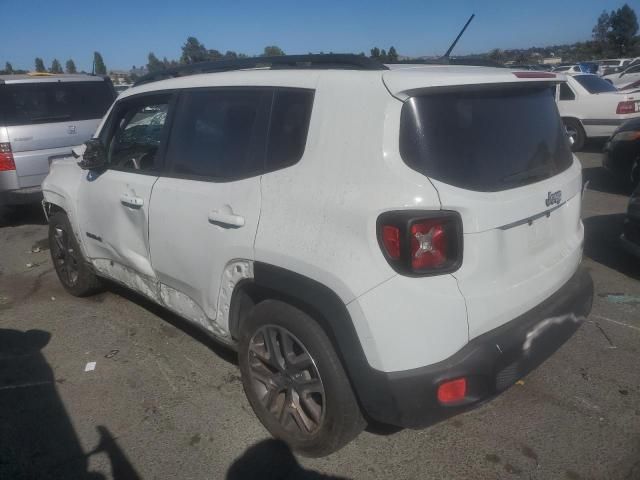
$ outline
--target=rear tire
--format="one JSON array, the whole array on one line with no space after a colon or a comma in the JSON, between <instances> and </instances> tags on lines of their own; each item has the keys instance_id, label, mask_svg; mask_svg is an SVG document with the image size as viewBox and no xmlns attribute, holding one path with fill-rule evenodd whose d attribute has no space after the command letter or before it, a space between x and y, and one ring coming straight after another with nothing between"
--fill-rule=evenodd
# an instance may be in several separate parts
<instances>
[{"instance_id":1,"label":"rear tire","mask_svg":"<svg viewBox=\"0 0 640 480\"><path fill-rule=\"evenodd\" d=\"M583 147L586 139L586 135L583 128L581 124L578 120L570 118L564 118L563 122L568 134L574 141L570 148L574 152L580 151Z\"/></svg>"},{"instance_id":2,"label":"rear tire","mask_svg":"<svg viewBox=\"0 0 640 480\"><path fill-rule=\"evenodd\" d=\"M357 436L366 425L349 381L329 339L319 324L303 311L281 301L266 300L254 307L243 325L239 346L239 362L245 393L256 415L271 434L287 443L292 449L305 456L318 457L327 455L341 448Z\"/></svg>"},{"instance_id":3,"label":"rear tire","mask_svg":"<svg viewBox=\"0 0 640 480\"><path fill-rule=\"evenodd\" d=\"M101 282L84 258L67 216L64 212L58 212L49 217L49 244L52 261L59 279L65 289L74 296L82 297L97 293L101 288Z\"/></svg>"}]
</instances>

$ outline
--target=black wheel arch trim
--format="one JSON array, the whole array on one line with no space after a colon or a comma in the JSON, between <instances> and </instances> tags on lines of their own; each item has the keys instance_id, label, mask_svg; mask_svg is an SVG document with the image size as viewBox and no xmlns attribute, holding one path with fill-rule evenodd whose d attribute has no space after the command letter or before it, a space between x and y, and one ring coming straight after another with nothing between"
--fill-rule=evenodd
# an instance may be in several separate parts
<instances>
[{"instance_id":1,"label":"black wheel arch trim","mask_svg":"<svg viewBox=\"0 0 640 480\"><path fill-rule=\"evenodd\" d=\"M387 381L387 375L373 368L369 364L349 313L345 304L333 290L317 281L289 270L262 262L254 262L254 284L282 295L294 304L299 303L303 309L309 310L328 335L344 367L364 414L375 420L392 423L400 418L389 418L389 414L398 410L390 388L384 388Z\"/></svg>"}]
</instances>

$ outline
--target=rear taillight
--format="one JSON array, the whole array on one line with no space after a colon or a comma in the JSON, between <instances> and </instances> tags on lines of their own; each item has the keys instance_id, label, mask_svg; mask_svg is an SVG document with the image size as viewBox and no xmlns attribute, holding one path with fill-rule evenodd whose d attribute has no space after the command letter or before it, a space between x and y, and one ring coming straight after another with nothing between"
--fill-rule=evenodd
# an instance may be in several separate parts
<instances>
[{"instance_id":1,"label":"rear taillight","mask_svg":"<svg viewBox=\"0 0 640 480\"><path fill-rule=\"evenodd\" d=\"M0 171L7 171L16 170L14 159L12 152L10 143L6 142L0 142Z\"/></svg>"},{"instance_id":2,"label":"rear taillight","mask_svg":"<svg viewBox=\"0 0 640 480\"><path fill-rule=\"evenodd\" d=\"M624 101L618 103L616 111L617 114L626 114L635 113L639 111L639 104L640 102L636 101Z\"/></svg>"},{"instance_id":3,"label":"rear taillight","mask_svg":"<svg viewBox=\"0 0 640 480\"><path fill-rule=\"evenodd\" d=\"M461 217L457 212L445 211L426 212L422 211L393 211L382 214L378 219L377 226L379 243L385 257L394 270L404 275L417 276L447 273L457 270L462 262L463 243Z\"/></svg>"}]
</instances>

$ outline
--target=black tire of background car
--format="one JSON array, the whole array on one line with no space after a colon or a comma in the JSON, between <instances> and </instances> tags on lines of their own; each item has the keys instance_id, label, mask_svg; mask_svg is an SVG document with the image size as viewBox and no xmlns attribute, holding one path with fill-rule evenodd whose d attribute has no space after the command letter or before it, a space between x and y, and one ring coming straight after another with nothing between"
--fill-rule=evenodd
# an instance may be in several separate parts
<instances>
[{"instance_id":1,"label":"black tire of background car","mask_svg":"<svg viewBox=\"0 0 640 480\"><path fill-rule=\"evenodd\" d=\"M49 217L49 244L52 261L59 279L65 289L74 296L82 297L91 295L101 290L102 284L100 279L96 276L83 256L67 216L64 212L58 212ZM66 235L67 243L68 247L72 249L77 258L77 278L74 282L70 282L62 269L58 258L56 258L56 253L60 250L55 243L56 229L62 229Z\"/></svg>"},{"instance_id":2,"label":"black tire of background car","mask_svg":"<svg viewBox=\"0 0 640 480\"><path fill-rule=\"evenodd\" d=\"M571 146L571 150L574 152L580 151L583 147L586 139L586 135L582 126L578 120L571 118L564 118L563 122L567 131L572 131L576 133L573 135L574 141L573 145Z\"/></svg>"},{"instance_id":3,"label":"black tire of background car","mask_svg":"<svg viewBox=\"0 0 640 480\"><path fill-rule=\"evenodd\" d=\"M316 321L304 312L286 303L275 300L265 300L254 307L243 324L238 352L242 380L245 393L256 415L271 434L287 443L295 451L302 455L310 457L322 457L338 450L355 438L364 428L365 422L350 383L330 340ZM299 436L294 436L284 429L274 415L266 409L252 386L249 361L249 346L251 338L264 325L272 325L284 328L296 336L314 360L325 391L325 408L324 419L316 432L303 438Z\"/></svg>"}]
</instances>

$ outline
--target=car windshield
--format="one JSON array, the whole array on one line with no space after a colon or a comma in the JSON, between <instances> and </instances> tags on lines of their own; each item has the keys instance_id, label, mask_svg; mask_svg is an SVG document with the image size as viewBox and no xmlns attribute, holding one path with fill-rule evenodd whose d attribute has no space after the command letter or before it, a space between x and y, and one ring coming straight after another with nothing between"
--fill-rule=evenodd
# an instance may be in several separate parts
<instances>
[{"instance_id":1,"label":"car windshield","mask_svg":"<svg viewBox=\"0 0 640 480\"><path fill-rule=\"evenodd\" d=\"M91 81L89 82L43 82L7 84L0 87L0 123L8 126L85 120L101 118L111 104L114 98L113 91L107 83L102 81Z\"/></svg>"},{"instance_id":2,"label":"car windshield","mask_svg":"<svg viewBox=\"0 0 640 480\"><path fill-rule=\"evenodd\" d=\"M400 152L403 159L410 167L427 176L458 187L479 191L500 191L540 181L567 169L572 164L572 157L564 129L557 110L553 87L531 87L527 88L503 88L463 91L417 96L408 100L402 108L400 138Z\"/></svg>"},{"instance_id":3,"label":"car windshield","mask_svg":"<svg viewBox=\"0 0 640 480\"><path fill-rule=\"evenodd\" d=\"M618 90L611 83L595 75L574 75L575 80L579 82L589 93L594 94L610 92L615 92Z\"/></svg>"}]
</instances>

